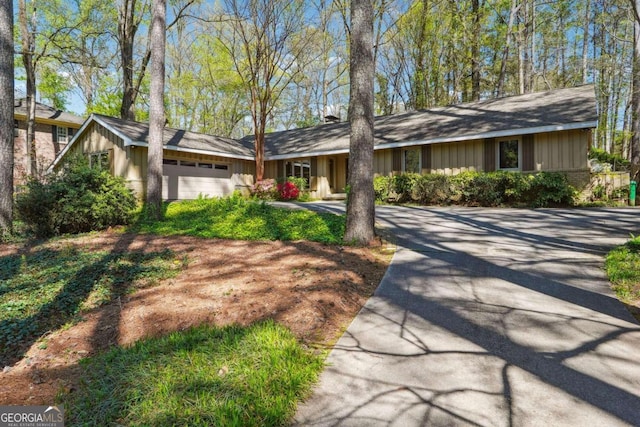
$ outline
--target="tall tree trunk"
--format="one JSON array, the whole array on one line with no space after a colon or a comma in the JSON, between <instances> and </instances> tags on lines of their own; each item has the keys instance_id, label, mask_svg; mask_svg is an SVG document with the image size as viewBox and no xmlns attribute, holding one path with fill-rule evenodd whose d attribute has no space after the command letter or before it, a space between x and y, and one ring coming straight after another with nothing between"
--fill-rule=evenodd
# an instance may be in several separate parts
<instances>
[{"instance_id":1,"label":"tall tree trunk","mask_svg":"<svg viewBox=\"0 0 640 427\"><path fill-rule=\"evenodd\" d=\"M118 19L118 40L120 48L120 57L122 69L123 85L123 93L120 114L122 119L135 120L135 115L134 104L135 94L133 80L133 59L134 39L137 29L137 25L134 18L136 0L123 0L119 10Z\"/></svg>"},{"instance_id":2,"label":"tall tree trunk","mask_svg":"<svg viewBox=\"0 0 640 427\"><path fill-rule=\"evenodd\" d=\"M14 159L14 136L13 132L14 110L14 82L13 53L14 49L13 38L13 0L0 0L0 91L3 95L0 99L0 242L12 233L13 215L13 181Z\"/></svg>"},{"instance_id":3,"label":"tall tree trunk","mask_svg":"<svg viewBox=\"0 0 640 427\"><path fill-rule=\"evenodd\" d=\"M26 149L28 160L26 167L27 175L31 176L35 176L37 171L36 150L35 143L35 117L36 95L36 80L34 56L35 44L35 10L34 8L32 19L32 24L30 25L27 15L26 0L19 0L18 4L19 12L18 16L21 36L22 61L25 69L26 79L26 119L27 123L26 144Z\"/></svg>"},{"instance_id":4,"label":"tall tree trunk","mask_svg":"<svg viewBox=\"0 0 640 427\"><path fill-rule=\"evenodd\" d=\"M632 179L637 181L640 168L640 17L638 13L640 10L640 0L634 0L632 3L635 17L634 22L634 41L632 79L632 105L631 109L632 119L632 135L630 151L631 151L631 167Z\"/></svg>"},{"instance_id":5,"label":"tall tree trunk","mask_svg":"<svg viewBox=\"0 0 640 427\"><path fill-rule=\"evenodd\" d=\"M589 54L588 56L589 38L590 16L590 8L591 0L585 0L585 12L583 28L582 58L582 67L581 71L582 83L585 84L588 82L588 62Z\"/></svg>"},{"instance_id":6,"label":"tall tree trunk","mask_svg":"<svg viewBox=\"0 0 640 427\"><path fill-rule=\"evenodd\" d=\"M162 183L163 131L165 123L164 98L165 68L166 10L166 0L153 0L152 9L151 46L151 64L150 111L148 157L147 192L147 212L158 220L162 217Z\"/></svg>"},{"instance_id":7,"label":"tall tree trunk","mask_svg":"<svg viewBox=\"0 0 640 427\"><path fill-rule=\"evenodd\" d=\"M480 4L479 0L472 0L472 23L471 46L471 68L472 92L471 99L474 101L480 101L480 82L481 78L480 65L480 52L481 30L480 26L481 22L480 9Z\"/></svg>"},{"instance_id":8,"label":"tall tree trunk","mask_svg":"<svg viewBox=\"0 0 640 427\"><path fill-rule=\"evenodd\" d=\"M497 97L502 97L505 91L504 90L506 75L507 64L509 57L509 52L513 37L512 33L516 17L520 6L518 5L517 0L512 0L512 1L506 33L506 41L505 43L501 61L501 66L497 84L496 87L496 93Z\"/></svg>"},{"instance_id":9,"label":"tall tree trunk","mask_svg":"<svg viewBox=\"0 0 640 427\"><path fill-rule=\"evenodd\" d=\"M375 236L374 224L375 215L373 180L374 126L374 83L373 32L373 8L370 0L351 0L350 79L350 120L351 124L350 139L349 175L348 179L350 190L347 206L347 215L345 237L345 242L354 242L367 245Z\"/></svg>"}]
</instances>

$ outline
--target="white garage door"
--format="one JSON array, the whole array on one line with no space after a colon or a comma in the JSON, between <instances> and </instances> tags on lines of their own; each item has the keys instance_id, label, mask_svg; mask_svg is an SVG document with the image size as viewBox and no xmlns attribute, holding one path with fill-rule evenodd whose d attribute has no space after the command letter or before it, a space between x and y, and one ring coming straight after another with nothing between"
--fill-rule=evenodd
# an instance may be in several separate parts
<instances>
[{"instance_id":1,"label":"white garage door","mask_svg":"<svg viewBox=\"0 0 640 427\"><path fill-rule=\"evenodd\" d=\"M209 162L181 161L169 159L164 159L163 164L163 199L173 200L182 199L196 199L200 195L213 197L229 195L233 192L234 188L231 179L230 165L228 164Z\"/></svg>"}]
</instances>

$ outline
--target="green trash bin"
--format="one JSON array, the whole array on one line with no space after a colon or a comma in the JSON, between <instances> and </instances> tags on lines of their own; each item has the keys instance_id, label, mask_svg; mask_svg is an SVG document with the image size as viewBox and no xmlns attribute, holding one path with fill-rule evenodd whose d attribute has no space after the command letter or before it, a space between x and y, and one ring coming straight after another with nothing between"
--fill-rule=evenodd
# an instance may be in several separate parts
<instances>
[{"instance_id":1,"label":"green trash bin","mask_svg":"<svg viewBox=\"0 0 640 427\"><path fill-rule=\"evenodd\" d=\"M636 181L632 181L630 182L629 201L629 205L631 206L635 206L636 204L636 195L637 183Z\"/></svg>"}]
</instances>

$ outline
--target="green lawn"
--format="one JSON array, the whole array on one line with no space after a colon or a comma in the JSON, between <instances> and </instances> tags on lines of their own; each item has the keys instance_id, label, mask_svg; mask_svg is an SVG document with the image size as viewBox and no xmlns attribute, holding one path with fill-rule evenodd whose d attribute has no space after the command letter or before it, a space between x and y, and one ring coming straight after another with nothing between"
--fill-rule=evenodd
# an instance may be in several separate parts
<instances>
[{"instance_id":1,"label":"green lawn","mask_svg":"<svg viewBox=\"0 0 640 427\"><path fill-rule=\"evenodd\" d=\"M210 426L256 426L287 425L294 413L298 401L308 393L323 368L323 358L301 346L288 330L270 321L245 327L218 328L207 326L173 333L164 337L143 340L128 348L116 348L83 361L83 384L71 394L60 394L57 403L65 404L71 425ZM119 296L179 274L189 262L168 249L154 253L94 251L66 243L64 237L51 242L35 244L25 241L23 254L0 257L0 366L9 365L19 360L30 346L38 342L47 347L41 337L48 332L71 326L81 318L82 312L116 300ZM204 199L166 204L165 220L156 222L141 217L128 231L132 232L250 240L306 240L337 244L343 240L345 216L276 208L264 203L233 197L225 199Z\"/></svg>"},{"instance_id":2,"label":"green lawn","mask_svg":"<svg viewBox=\"0 0 640 427\"><path fill-rule=\"evenodd\" d=\"M234 327L216 328L205 326L171 334L165 337L140 341L130 348L116 348L106 354L87 360L83 364L86 374L84 383L66 409L72 425L106 426L111 425L144 426L287 426L295 412L297 402L309 393L323 367L322 358L302 349L291 332L270 321L247 327Z\"/></svg>"},{"instance_id":3,"label":"green lawn","mask_svg":"<svg viewBox=\"0 0 640 427\"><path fill-rule=\"evenodd\" d=\"M626 303L630 303L640 299L640 237L635 237L625 244L614 249L607 256L605 266L608 276L619 299Z\"/></svg>"},{"instance_id":4,"label":"green lawn","mask_svg":"<svg viewBox=\"0 0 640 427\"><path fill-rule=\"evenodd\" d=\"M181 234L209 238L218 238L248 240L306 240L332 244L341 243L344 234L345 216L326 213L316 213L305 210L294 210L277 208L263 202L249 200L236 196L226 198L202 199L169 203L166 207L164 220L159 222L149 221L143 217L133 228L137 232L167 235Z\"/></svg>"}]
</instances>

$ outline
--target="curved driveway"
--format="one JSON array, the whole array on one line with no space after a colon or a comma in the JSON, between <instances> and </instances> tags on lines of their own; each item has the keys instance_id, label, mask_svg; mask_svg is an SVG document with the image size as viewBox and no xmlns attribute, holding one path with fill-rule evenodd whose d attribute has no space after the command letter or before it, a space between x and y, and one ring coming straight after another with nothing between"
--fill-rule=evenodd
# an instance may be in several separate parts
<instances>
[{"instance_id":1,"label":"curved driveway","mask_svg":"<svg viewBox=\"0 0 640 427\"><path fill-rule=\"evenodd\" d=\"M300 425L347 426L597 426L640 425L640 326L614 297L602 269L604 253L640 230L640 211L632 209L532 210L465 208L425 208L377 206L377 222L397 236L398 251L378 289L346 331L329 356L328 365L311 399L300 407L295 421ZM338 205L319 204L316 208L337 209Z\"/></svg>"}]
</instances>

